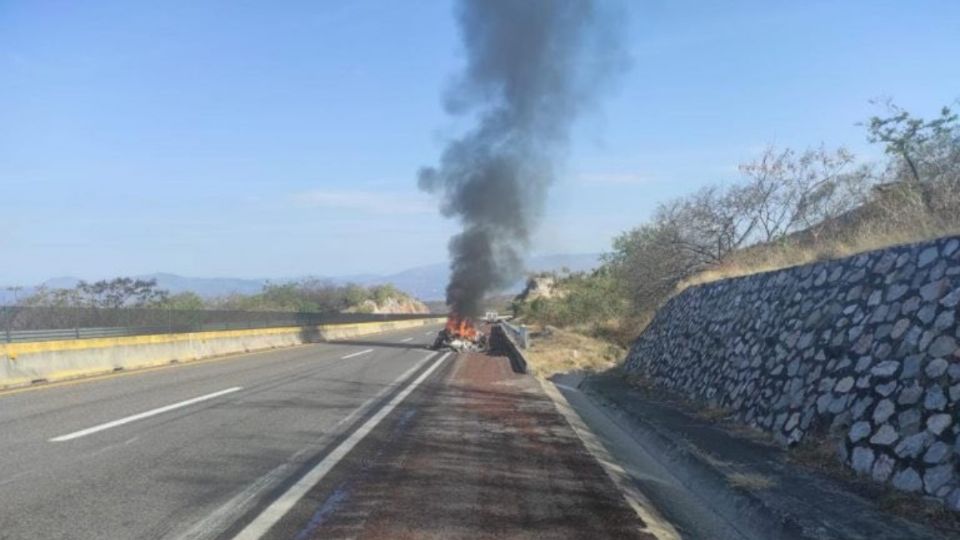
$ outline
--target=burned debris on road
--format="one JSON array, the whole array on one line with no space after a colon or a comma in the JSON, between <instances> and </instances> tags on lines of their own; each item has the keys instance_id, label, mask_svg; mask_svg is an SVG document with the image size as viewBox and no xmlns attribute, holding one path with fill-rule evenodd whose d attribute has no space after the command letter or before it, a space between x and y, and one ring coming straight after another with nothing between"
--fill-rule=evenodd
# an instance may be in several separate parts
<instances>
[{"instance_id":1,"label":"burned debris on road","mask_svg":"<svg viewBox=\"0 0 960 540\"><path fill-rule=\"evenodd\" d=\"M459 352L483 352L487 350L488 342L487 333L477 328L471 318L451 313L444 328L440 330L431 348L435 350L446 348Z\"/></svg>"}]
</instances>

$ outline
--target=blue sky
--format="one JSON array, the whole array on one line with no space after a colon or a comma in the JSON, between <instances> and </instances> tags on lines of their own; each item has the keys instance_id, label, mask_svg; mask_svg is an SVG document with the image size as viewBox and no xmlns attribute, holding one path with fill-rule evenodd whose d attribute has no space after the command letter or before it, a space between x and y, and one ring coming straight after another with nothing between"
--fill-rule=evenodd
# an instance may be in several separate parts
<instances>
[{"instance_id":1,"label":"blue sky","mask_svg":"<svg viewBox=\"0 0 960 540\"><path fill-rule=\"evenodd\" d=\"M462 62L450 1L200 2L0 1L0 283L34 283L57 274L91 278L162 271L198 276L274 277L389 272L445 259L447 239L457 227L438 216L432 199L416 191L415 170L436 161L445 141L465 127L442 113L441 93ZM867 101L884 96L923 116L960 97L960 1L733 2L640 0L629 3L629 49L633 65L597 109L579 122L532 251L540 253L590 252L606 250L612 236L645 220L657 203L711 183L735 180L737 166L771 143L783 146L846 145L866 161L881 156L855 124L877 111Z\"/></svg>"}]
</instances>

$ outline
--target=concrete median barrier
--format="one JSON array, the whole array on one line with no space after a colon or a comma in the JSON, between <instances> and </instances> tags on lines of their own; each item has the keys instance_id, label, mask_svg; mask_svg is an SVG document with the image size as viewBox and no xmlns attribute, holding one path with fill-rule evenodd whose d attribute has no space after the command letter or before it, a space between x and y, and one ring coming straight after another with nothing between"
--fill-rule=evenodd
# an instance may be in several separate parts
<instances>
[{"instance_id":1,"label":"concrete median barrier","mask_svg":"<svg viewBox=\"0 0 960 540\"><path fill-rule=\"evenodd\" d=\"M11 343L0 343L0 389L29 385L38 382L50 382L99 375L116 371L154 367L176 362L186 362L218 356L292 346L308 343L349 338L393 330L417 327L440 322L445 318L427 318L391 321L339 324L304 327L290 327L184 333L52 341Z\"/></svg>"}]
</instances>

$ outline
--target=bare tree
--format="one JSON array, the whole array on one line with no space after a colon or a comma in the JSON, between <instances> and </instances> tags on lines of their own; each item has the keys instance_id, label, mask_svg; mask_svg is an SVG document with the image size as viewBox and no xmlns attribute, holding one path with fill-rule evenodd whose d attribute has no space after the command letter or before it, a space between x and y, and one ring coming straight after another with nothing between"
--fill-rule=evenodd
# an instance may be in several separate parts
<instances>
[{"instance_id":1,"label":"bare tree","mask_svg":"<svg viewBox=\"0 0 960 540\"><path fill-rule=\"evenodd\" d=\"M752 243L768 243L838 216L863 203L866 198L870 175L867 169L848 171L855 157L843 147L831 151L822 146L799 153L790 149L779 150L769 147L759 159L740 166L740 171L747 177L747 182L731 189L731 197L737 201L738 209L748 217L750 231L739 246Z\"/></svg>"},{"instance_id":2,"label":"bare tree","mask_svg":"<svg viewBox=\"0 0 960 540\"><path fill-rule=\"evenodd\" d=\"M790 149L778 150L771 147L767 149L759 159L741 166L745 181L725 188L717 186L707 187L694 194L660 206L653 221L661 228L661 238L669 231L674 248L687 253L689 262L695 269L718 263L732 252L752 244L772 242L841 215L865 201L870 175L868 170L847 171L853 161L853 154L842 148L832 151L822 147L798 153Z\"/></svg>"},{"instance_id":3,"label":"bare tree","mask_svg":"<svg viewBox=\"0 0 960 540\"><path fill-rule=\"evenodd\" d=\"M854 157L845 149L829 150L822 147L799 152L769 148L755 161L742 165L743 181L732 185L707 187L692 195L659 206L652 222L621 235L614 242L614 251L606 258L617 276L627 284L636 310L641 312L653 309L668 297L680 282L712 266L722 263L733 253L750 245L774 242L826 220L834 219L862 203L866 196L871 176L865 168L848 171Z\"/></svg>"},{"instance_id":4,"label":"bare tree","mask_svg":"<svg viewBox=\"0 0 960 540\"><path fill-rule=\"evenodd\" d=\"M716 186L704 188L690 196L674 200L659 206L654 218L657 243L666 243L674 249L684 252L687 259L697 266L718 262L728 253L742 243L744 236L750 232L750 224L745 222L746 217L739 209L730 191ZM648 232L647 237L653 238Z\"/></svg>"}]
</instances>

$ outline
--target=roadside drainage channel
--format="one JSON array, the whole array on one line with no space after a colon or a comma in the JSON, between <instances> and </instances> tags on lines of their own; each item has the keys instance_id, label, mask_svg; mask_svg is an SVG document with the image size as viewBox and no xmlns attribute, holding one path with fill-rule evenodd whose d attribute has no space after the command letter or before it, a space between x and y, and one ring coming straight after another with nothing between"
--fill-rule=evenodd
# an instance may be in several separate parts
<instances>
[{"instance_id":1,"label":"roadside drainage channel","mask_svg":"<svg viewBox=\"0 0 960 540\"><path fill-rule=\"evenodd\" d=\"M886 517L867 524L858 514L849 524L823 523L819 516L812 515L814 508L785 508L788 504L772 504L770 498L753 491L731 486L729 475L734 472L747 472L723 466L718 460L714 462L691 442L632 411L639 402L624 408L595 386L597 381L579 374L567 374L553 377L544 383L556 385L562 393L578 392L626 437L633 451L623 456L624 444L615 444L610 440L609 433L583 403L577 406L577 399L569 400L571 406L621 464L626 464L628 480L679 530L684 538L719 540L766 540L775 538L787 540L838 539L901 540L906 537L922 540L943 538L903 520ZM509 357L514 372L527 373L527 364L523 351L500 324L491 326L491 348ZM838 494L825 490L819 496L829 499L850 497L845 493ZM863 507L871 503L858 498L856 506ZM779 471L769 475L779 477Z\"/></svg>"},{"instance_id":2,"label":"roadside drainage channel","mask_svg":"<svg viewBox=\"0 0 960 540\"><path fill-rule=\"evenodd\" d=\"M572 407L622 465L641 464L641 468L627 466L629 479L686 538L766 540L770 539L799 540L857 539L868 540L935 540L947 537L931 529L884 512L869 500L847 490L840 483L806 472L784 461L781 447L736 437L704 421L672 408L647 400L631 391L632 387L618 376L574 374L555 375L548 381L564 394L579 393L588 404L577 407L577 399L569 400ZM526 374L527 364L523 351L500 325L492 325L490 345L509 357L514 371ZM618 445L608 438L609 430L603 430L602 420L607 420L629 441ZM745 479L768 480L770 485L736 486L730 479L738 477ZM715 457L704 442L702 437L727 447L727 453ZM605 418L590 420L590 405Z\"/></svg>"},{"instance_id":3,"label":"roadside drainage channel","mask_svg":"<svg viewBox=\"0 0 960 540\"><path fill-rule=\"evenodd\" d=\"M813 475L783 461L783 450L778 447L735 437L708 423L666 405L646 400L621 379L610 375L596 375L582 379L578 376L560 376L557 381L582 393L595 404L648 455L654 459L705 506L731 524L747 538L900 540L906 538L925 540L946 538L935 531L884 512L867 499L846 490L839 483ZM673 509L676 490L659 482L633 478L665 515L683 522L686 518ZM764 485L749 487L734 486L731 478L736 476L765 480Z\"/></svg>"}]
</instances>

